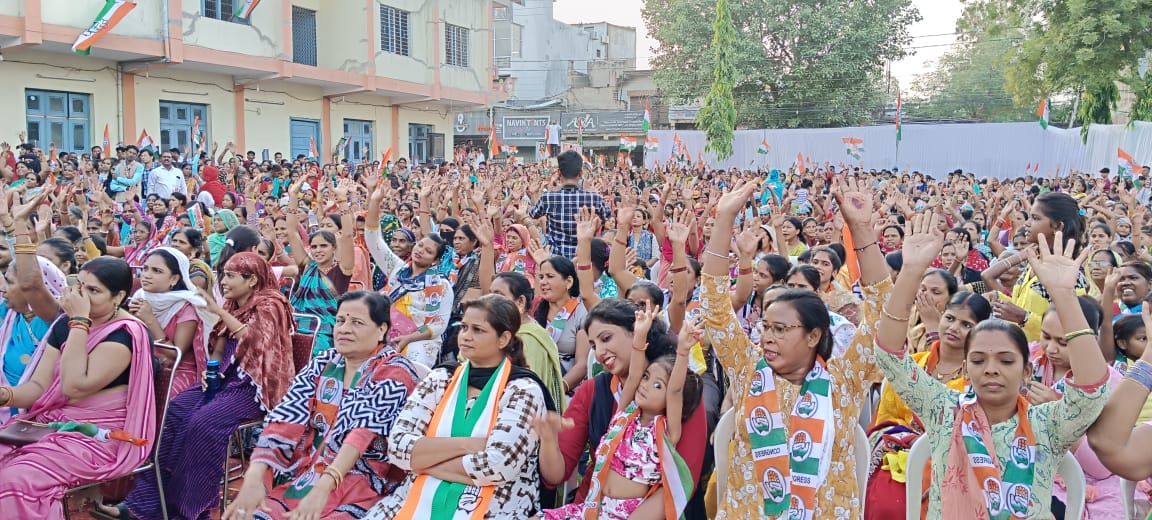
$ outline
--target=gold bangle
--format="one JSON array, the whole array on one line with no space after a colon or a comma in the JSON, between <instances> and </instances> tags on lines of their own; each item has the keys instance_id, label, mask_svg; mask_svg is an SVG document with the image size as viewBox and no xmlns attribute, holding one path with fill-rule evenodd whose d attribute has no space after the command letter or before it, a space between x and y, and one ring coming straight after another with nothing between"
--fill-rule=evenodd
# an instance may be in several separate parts
<instances>
[{"instance_id":1,"label":"gold bangle","mask_svg":"<svg viewBox=\"0 0 1152 520\"><path fill-rule=\"evenodd\" d=\"M234 331L230 331L231 336L234 338L239 334L247 329L248 325L249 324L241 324L243 325Z\"/></svg>"},{"instance_id":2,"label":"gold bangle","mask_svg":"<svg viewBox=\"0 0 1152 520\"><path fill-rule=\"evenodd\" d=\"M1083 336L1096 335L1095 331L1089 328L1078 330L1064 334L1064 340L1066 343Z\"/></svg>"},{"instance_id":3,"label":"gold bangle","mask_svg":"<svg viewBox=\"0 0 1152 520\"><path fill-rule=\"evenodd\" d=\"M14 392L11 386L3 386L3 388L7 391L8 395L2 404L0 404L0 407L9 407L14 399Z\"/></svg>"},{"instance_id":4,"label":"gold bangle","mask_svg":"<svg viewBox=\"0 0 1152 520\"><path fill-rule=\"evenodd\" d=\"M909 322L912 316L909 315L903 318L893 315L887 311L886 307L882 307L882 316L891 320L899 322Z\"/></svg>"},{"instance_id":5,"label":"gold bangle","mask_svg":"<svg viewBox=\"0 0 1152 520\"><path fill-rule=\"evenodd\" d=\"M332 478L335 484L334 489L338 489L342 483L344 476L340 474L337 470L329 466L321 475L326 475Z\"/></svg>"},{"instance_id":6,"label":"gold bangle","mask_svg":"<svg viewBox=\"0 0 1152 520\"><path fill-rule=\"evenodd\" d=\"M13 254L31 254L33 255L37 254L38 245L35 243L22 243L18 244L13 244Z\"/></svg>"}]
</instances>

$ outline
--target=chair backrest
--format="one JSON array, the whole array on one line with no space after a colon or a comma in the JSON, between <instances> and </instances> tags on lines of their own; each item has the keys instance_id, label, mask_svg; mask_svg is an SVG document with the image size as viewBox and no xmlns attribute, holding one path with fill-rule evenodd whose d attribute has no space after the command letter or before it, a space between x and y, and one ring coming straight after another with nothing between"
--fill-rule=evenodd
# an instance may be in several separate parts
<instances>
[{"instance_id":1,"label":"chair backrest","mask_svg":"<svg viewBox=\"0 0 1152 520\"><path fill-rule=\"evenodd\" d=\"M156 411L157 418L156 440L154 444L154 451L160 445L162 433L174 380L175 370L181 363L183 355L181 349L175 346L156 342L154 346L153 352L166 351L171 357L153 355L156 360L156 373L154 374Z\"/></svg>"},{"instance_id":2,"label":"chair backrest","mask_svg":"<svg viewBox=\"0 0 1152 520\"><path fill-rule=\"evenodd\" d=\"M871 455L870 442L863 428L856 424L854 443L854 454L856 466L856 475L858 482L860 503L864 505L868 480L868 471L870 464Z\"/></svg>"},{"instance_id":3,"label":"chair backrest","mask_svg":"<svg viewBox=\"0 0 1152 520\"><path fill-rule=\"evenodd\" d=\"M734 439L735 429L735 408L730 408L721 416L714 430L714 450L715 460L716 496L718 501L723 501L726 494L727 480L731 462L729 456L731 443Z\"/></svg>"},{"instance_id":4,"label":"chair backrest","mask_svg":"<svg viewBox=\"0 0 1152 520\"><path fill-rule=\"evenodd\" d=\"M908 456L905 469L906 473L906 497L907 503L906 518L910 520L919 520L921 516L921 509L923 474L925 465L930 458L931 448L925 436L921 436L913 445ZM1079 463L1070 452L1065 451L1057 471L1065 483L1067 495L1065 518L1081 518L1085 509L1086 491L1086 483L1083 471Z\"/></svg>"},{"instance_id":5,"label":"chair backrest","mask_svg":"<svg viewBox=\"0 0 1152 520\"><path fill-rule=\"evenodd\" d=\"M906 477L906 519L911 520L919 520L921 516L921 507L923 495L923 476L926 465L931 455L931 448L926 436L921 436L913 444L909 452L905 467Z\"/></svg>"},{"instance_id":6,"label":"chair backrest","mask_svg":"<svg viewBox=\"0 0 1152 520\"><path fill-rule=\"evenodd\" d=\"M1065 484L1066 491L1065 514L1064 518L1075 519L1082 518L1086 501L1086 479L1081 466L1072 453L1066 451L1059 465L1057 472L1062 478Z\"/></svg>"},{"instance_id":7,"label":"chair backrest","mask_svg":"<svg viewBox=\"0 0 1152 520\"><path fill-rule=\"evenodd\" d=\"M1136 511L1134 498L1137 488L1137 483L1127 479L1121 479L1121 496L1123 503L1125 514L1125 518L1128 520L1138 520Z\"/></svg>"},{"instance_id":8,"label":"chair backrest","mask_svg":"<svg viewBox=\"0 0 1152 520\"><path fill-rule=\"evenodd\" d=\"M320 325L320 318L315 315L294 313L293 317L295 330L292 334L292 349L293 361L296 372L300 371L310 362L316 338L317 330Z\"/></svg>"}]
</instances>

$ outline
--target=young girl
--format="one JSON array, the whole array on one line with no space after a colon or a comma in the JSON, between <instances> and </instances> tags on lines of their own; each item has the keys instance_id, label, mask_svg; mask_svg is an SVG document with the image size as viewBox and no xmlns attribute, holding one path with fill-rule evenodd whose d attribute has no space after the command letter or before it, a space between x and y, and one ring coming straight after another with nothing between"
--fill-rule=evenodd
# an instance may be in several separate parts
<instances>
[{"instance_id":1,"label":"young girl","mask_svg":"<svg viewBox=\"0 0 1152 520\"><path fill-rule=\"evenodd\" d=\"M649 365L644 355L632 355L628 378L621 391L619 402L630 404L613 417L612 424L596 451L595 462L589 474L593 481L587 499L582 503L567 504L564 508L543 511L538 517L547 520L581 518L592 520L626 520L650 496L664 486L664 518L680 518L694 487L683 461L672 447L680 440L682 418L690 416L702 397L699 377L688 371L688 354L703 334L694 322L686 322L680 332L676 355L661 357ZM562 480L555 475L564 472L564 460L558 444L558 434L562 419L557 415L533 421L541 437L540 470L546 481ZM654 320L660 316L660 308L647 304L636 312L634 349L641 352L647 348L646 338Z\"/></svg>"}]
</instances>

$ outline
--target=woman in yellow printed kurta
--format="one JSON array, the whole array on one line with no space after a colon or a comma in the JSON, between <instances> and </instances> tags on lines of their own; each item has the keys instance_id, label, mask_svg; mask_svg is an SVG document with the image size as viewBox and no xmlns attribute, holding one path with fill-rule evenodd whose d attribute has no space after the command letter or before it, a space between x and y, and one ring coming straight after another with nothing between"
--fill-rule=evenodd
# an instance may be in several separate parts
<instances>
[{"instance_id":1,"label":"woman in yellow printed kurta","mask_svg":"<svg viewBox=\"0 0 1152 520\"><path fill-rule=\"evenodd\" d=\"M777 297L762 313L760 346L753 344L739 323L728 296L729 281L727 255L735 217L754 187L746 183L723 197L718 204L716 224L704 258L701 294L705 330L732 382L737 428L731 451L732 463L725 494L721 499L717 519L784 518L792 510L811 519L859 519L863 508L855 475L854 438L853 432L869 383L880 380L870 347L880 307L891 287L885 263L875 241L858 244L862 289L865 295L861 324L845 355L832 359L828 317L820 297L810 291L790 290ZM868 223L873 210L870 189L847 179L833 190L854 236L871 237L873 232ZM805 460L800 464L788 464L794 456ZM760 457L753 456L753 444L765 449L755 450Z\"/></svg>"}]
</instances>

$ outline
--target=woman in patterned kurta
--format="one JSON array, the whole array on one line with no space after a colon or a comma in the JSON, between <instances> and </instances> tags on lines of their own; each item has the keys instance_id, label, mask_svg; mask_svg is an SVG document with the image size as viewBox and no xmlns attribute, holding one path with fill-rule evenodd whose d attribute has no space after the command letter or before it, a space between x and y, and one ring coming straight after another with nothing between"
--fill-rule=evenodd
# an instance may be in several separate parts
<instances>
[{"instance_id":1,"label":"woman in patterned kurta","mask_svg":"<svg viewBox=\"0 0 1152 520\"><path fill-rule=\"evenodd\" d=\"M829 385L826 400L832 409L825 411L825 434L832 438L821 457L827 466L822 480L816 482L815 499L804 505L816 519L860 519L862 503L855 474L854 430L867 388L881 377L870 350L876 318L891 286L882 255L874 242L860 247L861 285L865 296L857 335L843 356L831 357L831 339L826 312L799 313L801 301L823 311L823 305L812 291L793 290L781 294L762 314L760 346L752 343L737 319L728 290L729 283L727 255L715 254L727 248L731 238L733 220L754 186L745 185L724 196L719 203L716 224L705 258L701 301L707 338L714 346L733 383L732 397L738 425L731 449L732 466L716 519L783 518L797 498L788 499L789 490L797 488L785 477L783 498L765 497L763 489L779 481L762 482L759 461L754 460L750 431L741 425L754 422L747 420L767 383L752 385L754 381L763 381L766 365L778 394L778 410L802 413L801 393L807 386L798 384L824 366ZM834 190L855 236L870 236L873 232L867 224L872 210L872 198L866 187L851 185ZM803 431L790 429L798 417L781 414L785 439L797 438ZM784 512L769 513L769 501L784 502ZM799 449L799 443L787 443L783 451ZM823 322L821 329L810 326L811 322Z\"/></svg>"},{"instance_id":2,"label":"woman in patterned kurta","mask_svg":"<svg viewBox=\"0 0 1152 520\"><path fill-rule=\"evenodd\" d=\"M342 296L336 318L334 348L318 354L297 376L285 397L269 415L240 492L223 518L247 519L255 511L257 519L285 518L288 512L320 511L323 520L356 520L381 497L391 493L405 477L403 472L388 463L383 441L419 378L410 362L382 342L388 328L389 304L382 295L360 291ZM269 481L281 482L267 493L268 510L259 510Z\"/></svg>"},{"instance_id":3,"label":"woman in patterned kurta","mask_svg":"<svg viewBox=\"0 0 1152 520\"><path fill-rule=\"evenodd\" d=\"M902 318L910 312L915 291L915 274L923 272L931 262L930 256L943 247L943 236L927 218L916 217L905 245L902 274L884 311L877 336L877 359L893 389L922 421L926 430L922 440L931 446L932 483L929 489L928 518L942 518L944 509L952 519L987 518L998 511L1023 514L1030 519L1048 518L1056 469L1067 452L1100 414L1107 397L1107 365L1074 295L1083 255L1078 261L1063 255L1062 233L1055 233L1055 253L1048 253L1046 239L1040 241L1040 260L1030 254L1032 271L1051 294L1068 340L1069 360L1077 376L1066 383L1064 398L1033 406L1019 392L1031 371L1026 338L1021 328L1002 320L983 321L971 332L965 347L967 374L972 385L963 393L946 387L919 367L903 348ZM992 467L975 463L990 458L996 462Z\"/></svg>"}]
</instances>

